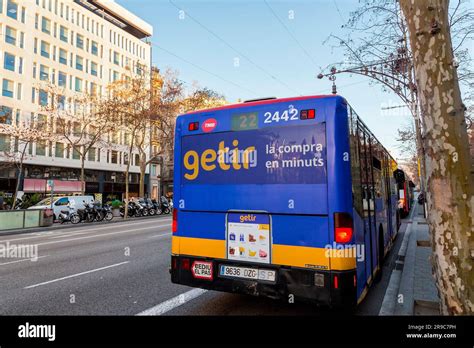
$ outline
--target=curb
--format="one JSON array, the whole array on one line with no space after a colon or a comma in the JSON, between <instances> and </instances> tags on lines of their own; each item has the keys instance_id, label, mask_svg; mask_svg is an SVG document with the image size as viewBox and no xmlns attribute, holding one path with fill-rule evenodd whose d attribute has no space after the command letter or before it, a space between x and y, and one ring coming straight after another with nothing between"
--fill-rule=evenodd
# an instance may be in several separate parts
<instances>
[{"instance_id":1,"label":"curb","mask_svg":"<svg viewBox=\"0 0 474 348\"><path fill-rule=\"evenodd\" d=\"M0 236L4 236L20 234L25 234L39 232L44 232L58 230L73 228L77 228L87 226L93 226L110 224L122 222L143 220L150 219L155 219L159 220L163 219L167 217L172 217L172 214L167 214L165 215L152 216L140 217L135 217L127 219L124 219L120 217L114 219L108 222L103 221L90 223L82 222L78 224L73 224L69 223L65 224L56 223L51 226L45 227L38 227L22 229L18 229L10 230L0 231Z\"/></svg>"},{"instance_id":2,"label":"curb","mask_svg":"<svg viewBox=\"0 0 474 348\"><path fill-rule=\"evenodd\" d=\"M379 313L379 316L387 316L394 315L397 308L399 292L402 281L402 277L407 253L412 232L413 224L413 216L417 206L410 212L409 220L407 223L407 227L405 231L401 246L397 255L396 264L392 272L383 300ZM401 312L396 314L402 314Z\"/></svg>"}]
</instances>

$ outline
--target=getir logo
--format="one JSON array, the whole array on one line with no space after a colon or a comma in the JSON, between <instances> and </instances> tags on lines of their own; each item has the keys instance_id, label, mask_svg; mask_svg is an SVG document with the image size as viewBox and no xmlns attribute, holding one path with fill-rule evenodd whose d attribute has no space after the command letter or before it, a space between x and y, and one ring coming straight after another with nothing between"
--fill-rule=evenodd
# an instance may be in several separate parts
<instances>
[{"instance_id":1,"label":"getir logo","mask_svg":"<svg viewBox=\"0 0 474 348\"><path fill-rule=\"evenodd\" d=\"M218 167L222 170L226 171L231 170L246 170L257 166L257 151L255 146L250 146L243 150L238 148L239 140L233 140L232 143L233 148L226 147L224 141L219 142L217 150L213 149L206 149L200 154L193 150L187 151L184 156L183 160L184 168L190 172L185 173L184 176L187 180L195 180L199 175L201 169L205 171L213 171Z\"/></svg>"},{"instance_id":2,"label":"getir logo","mask_svg":"<svg viewBox=\"0 0 474 348\"><path fill-rule=\"evenodd\" d=\"M256 216L251 214L246 214L248 215L240 215L240 217L239 218L241 223L246 222L255 222L256 220Z\"/></svg>"},{"instance_id":3,"label":"getir logo","mask_svg":"<svg viewBox=\"0 0 474 348\"><path fill-rule=\"evenodd\" d=\"M217 120L213 118L209 118L211 119L208 119L203 122L202 129L205 132L210 132L216 128L217 124Z\"/></svg>"}]
</instances>

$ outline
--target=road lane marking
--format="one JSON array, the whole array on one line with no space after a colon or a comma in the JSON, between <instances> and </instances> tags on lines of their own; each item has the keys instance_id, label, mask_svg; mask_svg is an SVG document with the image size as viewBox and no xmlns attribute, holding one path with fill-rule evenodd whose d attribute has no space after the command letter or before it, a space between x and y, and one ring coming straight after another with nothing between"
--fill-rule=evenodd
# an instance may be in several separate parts
<instances>
[{"instance_id":1,"label":"road lane marking","mask_svg":"<svg viewBox=\"0 0 474 348\"><path fill-rule=\"evenodd\" d=\"M27 258L29 259L24 259L18 260L2 263L0 263L0 266L16 263L26 261L36 262L31 258ZM35 258L38 259L50 256L51 255L42 255L44 256L39 256Z\"/></svg>"},{"instance_id":2,"label":"road lane marking","mask_svg":"<svg viewBox=\"0 0 474 348\"><path fill-rule=\"evenodd\" d=\"M45 285L63 280L72 278L91 273L96 272L114 267L115 267L129 263L131 261L126 261L119 263L99 268L79 273L78 273L63 277L40 283L24 287L24 289L28 289L40 286Z\"/></svg>"},{"instance_id":3,"label":"road lane marking","mask_svg":"<svg viewBox=\"0 0 474 348\"><path fill-rule=\"evenodd\" d=\"M170 232L169 233L159 234L161 235L156 235L146 238L149 239L157 238L161 237L171 235L173 234Z\"/></svg>"},{"instance_id":4,"label":"road lane marking","mask_svg":"<svg viewBox=\"0 0 474 348\"><path fill-rule=\"evenodd\" d=\"M13 241L29 239L36 238L50 237L53 235L59 235L59 234L63 235L72 234L83 231L88 225L84 225L82 226L77 226L77 228L66 229L58 227L56 231L35 232L33 236L0 240L0 243L9 241ZM128 222L119 222L121 223L116 223L101 227L93 228L95 229L86 232L92 232L105 229L115 228L119 228L128 225ZM133 225L139 225L152 223L157 221L150 221L134 222ZM171 222L171 218L160 218L159 221L167 221Z\"/></svg>"},{"instance_id":5,"label":"road lane marking","mask_svg":"<svg viewBox=\"0 0 474 348\"><path fill-rule=\"evenodd\" d=\"M114 232L96 235L86 236L61 240L49 241L50 242L37 243L38 246L52 244L60 243L84 239L101 237L106 236L118 234L129 233L135 231L147 230L159 227L164 227L169 225L167 224L165 225L160 225L148 227L137 229L131 229L123 231L118 232Z\"/></svg>"},{"instance_id":6,"label":"road lane marking","mask_svg":"<svg viewBox=\"0 0 474 348\"><path fill-rule=\"evenodd\" d=\"M171 299L161 303L153 307L141 312L136 315L138 316L156 316L161 315L174 309L202 295L208 291L208 290L197 288L184 293L179 295Z\"/></svg>"}]
</instances>

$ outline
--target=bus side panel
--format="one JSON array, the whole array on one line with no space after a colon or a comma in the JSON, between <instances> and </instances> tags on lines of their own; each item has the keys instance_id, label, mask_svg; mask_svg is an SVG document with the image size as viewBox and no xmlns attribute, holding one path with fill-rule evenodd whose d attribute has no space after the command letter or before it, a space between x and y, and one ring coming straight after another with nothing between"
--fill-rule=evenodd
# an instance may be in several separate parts
<instances>
[{"instance_id":1,"label":"bus side panel","mask_svg":"<svg viewBox=\"0 0 474 348\"><path fill-rule=\"evenodd\" d=\"M350 161L349 132L348 122L347 105L343 99L339 98L337 102L336 111L333 118L327 120L326 125L328 176L328 211L329 219L330 243L334 242L334 213L341 212L345 212L353 215L352 190L352 185Z\"/></svg>"},{"instance_id":2,"label":"bus side panel","mask_svg":"<svg viewBox=\"0 0 474 348\"><path fill-rule=\"evenodd\" d=\"M355 243L362 248L364 254L357 258L357 263L356 261L357 269L357 297L359 298L363 291L367 283L368 275L367 277L366 261L367 263L366 252L368 250L364 249L366 244L364 232L364 221L354 208L353 213L353 219L355 238Z\"/></svg>"}]
</instances>

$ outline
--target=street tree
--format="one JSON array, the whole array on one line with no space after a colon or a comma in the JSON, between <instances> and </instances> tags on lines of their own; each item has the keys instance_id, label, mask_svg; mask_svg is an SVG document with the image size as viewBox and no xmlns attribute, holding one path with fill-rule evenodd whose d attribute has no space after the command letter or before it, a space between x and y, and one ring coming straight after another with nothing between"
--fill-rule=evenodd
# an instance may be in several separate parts
<instances>
[{"instance_id":1,"label":"street tree","mask_svg":"<svg viewBox=\"0 0 474 348\"><path fill-rule=\"evenodd\" d=\"M468 314L474 312L474 272L473 268L474 236L474 182L470 172L471 162L469 152L465 112L466 108L462 101L450 27L449 0L423 0L417 1L401 0L400 5L407 23L413 62L424 130L423 143L425 150L425 166L427 185L428 220L432 234L433 266L441 299L441 307L444 314Z\"/></svg>"},{"instance_id":2,"label":"street tree","mask_svg":"<svg viewBox=\"0 0 474 348\"><path fill-rule=\"evenodd\" d=\"M95 155L100 157L100 151L109 148L111 145L106 135L115 127L114 120L108 112L105 101L93 90L86 92L79 92L66 97L64 90L54 85L49 85L46 89L50 97L50 102L41 107L50 120L50 126L54 131L57 141L67 144L68 154L71 150L74 157L78 157L81 162L81 170L80 174L81 188L81 194L85 193L85 163L88 158L95 159Z\"/></svg>"},{"instance_id":3,"label":"street tree","mask_svg":"<svg viewBox=\"0 0 474 348\"><path fill-rule=\"evenodd\" d=\"M4 165L11 167L14 166L17 170L17 179L11 209L15 209L21 180L24 173L24 163L28 156L28 150L34 143L41 142L50 141L55 137L48 125L42 120L17 120L13 121L12 109L6 110L4 107L1 118L9 122L0 122L0 133L13 140L13 144L8 141L4 144L1 154L4 160Z\"/></svg>"}]
</instances>

